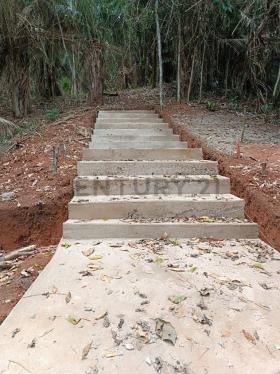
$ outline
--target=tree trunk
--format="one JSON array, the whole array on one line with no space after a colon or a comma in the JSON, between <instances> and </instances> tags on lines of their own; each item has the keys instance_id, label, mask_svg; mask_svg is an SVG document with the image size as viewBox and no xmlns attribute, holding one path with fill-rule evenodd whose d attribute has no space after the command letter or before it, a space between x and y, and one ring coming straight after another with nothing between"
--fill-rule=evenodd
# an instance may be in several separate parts
<instances>
[{"instance_id":1,"label":"tree trunk","mask_svg":"<svg viewBox=\"0 0 280 374\"><path fill-rule=\"evenodd\" d=\"M199 96L199 100L200 102L202 98L203 84L204 67L205 56L206 46L206 42L204 41L203 51L202 58L201 68L200 77L200 83Z\"/></svg>"},{"instance_id":2,"label":"tree trunk","mask_svg":"<svg viewBox=\"0 0 280 374\"><path fill-rule=\"evenodd\" d=\"M48 99L53 98L57 96L61 96L62 94L61 90L57 81L56 68L55 66L51 66L47 64L44 62L40 63L38 89L39 91L41 96L46 98Z\"/></svg>"},{"instance_id":3,"label":"tree trunk","mask_svg":"<svg viewBox=\"0 0 280 374\"><path fill-rule=\"evenodd\" d=\"M13 107L14 116L17 118L21 118L27 115L30 110L30 88L29 75L26 70L22 70L21 74L12 75L11 90L12 103Z\"/></svg>"},{"instance_id":4,"label":"tree trunk","mask_svg":"<svg viewBox=\"0 0 280 374\"><path fill-rule=\"evenodd\" d=\"M71 92L73 96L77 96L78 92L77 85L77 79L76 68L76 64L75 53L73 49L72 54L72 87Z\"/></svg>"},{"instance_id":5,"label":"tree trunk","mask_svg":"<svg viewBox=\"0 0 280 374\"><path fill-rule=\"evenodd\" d=\"M97 46L93 45L90 57L90 76L91 81L90 94L90 102L91 104L96 103L103 103L103 80L104 82L103 75L102 52L102 48Z\"/></svg>"},{"instance_id":6,"label":"tree trunk","mask_svg":"<svg viewBox=\"0 0 280 374\"><path fill-rule=\"evenodd\" d=\"M279 65L278 73L277 77L276 82L274 86L273 95L273 103L276 104L278 95L278 88L280 81L280 63Z\"/></svg>"},{"instance_id":7,"label":"tree trunk","mask_svg":"<svg viewBox=\"0 0 280 374\"><path fill-rule=\"evenodd\" d=\"M153 57L152 66L152 88L155 88L157 85L157 74L158 76L157 69L157 46L156 42L154 42L153 53L152 59Z\"/></svg>"},{"instance_id":8,"label":"tree trunk","mask_svg":"<svg viewBox=\"0 0 280 374\"><path fill-rule=\"evenodd\" d=\"M180 103L181 101L181 20L179 20L178 31L178 43L177 62L177 102Z\"/></svg>"},{"instance_id":9,"label":"tree trunk","mask_svg":"<svg viewBox=\"0 0 280 374\"><path fill-rule=\"evenodd\" d=\"M230 57L230 49L229 52L226 65L225 80L225 97L227 97L228 93L228 79L229 73Z\"/></svg>"},{"instance_id":10,"label":"tree trunk","mask_svg":"<svg viewBox=\"0 0 280 374\"><path fill-rule=\"evenodd\" d=\"M162 110L163 106L163 70L162 53L161 34L160 27L158 11L159 5L159 0L156 0L155 3L155 15L156 21L157 39L158 51L159 71L159 79L160 99L160 107Z\"/></svg>"},{"instance_id":11,"label":"tree trunk","mask_svg":"<svg viewBox=\"0 0 280 374\"><path fill-rule=\"evenodd\" d=\"M195 49L192 61L191 73L189 83L187 98L187 101L190 102L190 99L192 87L194 75L194 71L196 58L196 51Z\"/></svg>"}]
</instances>

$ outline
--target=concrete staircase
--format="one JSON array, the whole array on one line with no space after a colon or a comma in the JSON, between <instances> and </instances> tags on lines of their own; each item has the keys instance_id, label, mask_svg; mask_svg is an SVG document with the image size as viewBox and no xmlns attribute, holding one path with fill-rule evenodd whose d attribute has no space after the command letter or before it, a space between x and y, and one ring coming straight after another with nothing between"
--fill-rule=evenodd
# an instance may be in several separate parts
<instances>
[{"instance_id":1,"label":"concrete staircase","mask_svg":"<svg viewBox=\"0 0 280 374\"><path fill-rule=\"evenodd\" d=\"M78 176L75 181L75 195L69 206L69 219L64 225L64 239L146 238L157 238L166 233L169 237L182 238L194 237L223 239L242 238L254 239L258 237L258 229L256 224L247 222L244 218L244 201L230 194L230 184L229 179L219 176L216 162L203 160L202 149L189 149L187 144L181 141L161 118L152 111L101 111L98 116L89 149L84 150L84 160L78 163Z\"/></svg>"}]
</instances>

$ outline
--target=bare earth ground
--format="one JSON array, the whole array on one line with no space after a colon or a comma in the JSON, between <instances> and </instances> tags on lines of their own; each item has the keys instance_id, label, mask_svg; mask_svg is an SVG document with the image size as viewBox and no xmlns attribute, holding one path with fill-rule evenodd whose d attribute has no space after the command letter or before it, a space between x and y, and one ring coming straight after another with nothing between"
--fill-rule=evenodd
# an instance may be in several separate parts
<instances>
[{"instance_id":1,"label":"bare earth ground","mask_svg":"<svg viewBox=\"0 0 280 374\"><path fill-rule=\"evenodd\" d=\"M55 374L108 373L124 374L131 373L240 374L262 373L267 374L280 374L280 333L279 327L280 281L279 266L280 254L260 241L235 240L216 242L193 240L172 241L167 240L146 240L123 242L69 241L61 243L53 259L41 277L34 283L1 327L0 352L0 372L4 374L41 373Z\"/></svg>"},{"instance_id":2,"label":"bare earth ground","mask_svg":"<svg viewBox=\"0 0 280 374\"><path fill-rule=\"evenodd\" d=\"M38 248L34 253L34 255L22 257L12 262L12 268L4 271L0 271L0 325L6 317L34 281L50 260L55 252L56 246L50 246L48 247Z\"/></svg>"},{"instance_id":3,"label":"bare earth ground","mask_svg":"<svg viewBox=\"0 0 280 374\"><path fill-rule=\"evenodd\" d=\"M57 122L52 123L46 122L39 113L38 120L41 125L36 133L14 140L12 149L0 159L0 197L3 192L14 192L14 197L9 201L0 201L0 252L7 252L21 246L32 244L38 244L38 252L33 256L15 261L15 271L0 272L0 322L2 321L52 256L53 248L43 250L39 248L59 243L62 233L62 224L67 218L67 205L73 194L73 179L76 174L76 161L81 158L82 148L87 145L86 129L92 128L98 107L91 110L85 105L78 108L65 108ZM280 249L279 148L279 132L277 127L271 126L264 116L237 114L226 109L213 113L206 110L203 105L171 105L171 100L167 99L168 106L164 114L179 126L189 130L183 134L192 146L200 145L200 137L203 141L205 158L219 159L221 173L231 177L233 192L246 199L248 216L256 220L260 225L263 233L262 237L276 247ZM154 109L158 102L158 94L156 90L146 89L122 92L119 97L106 97L103 108L114 109ZM233 149L236 138L234 134L243 129L243 123L249 122L249 130L245 130L245 142L255 141L272 142L264 145L252 144L243 145L241 149L245 158L237 159L230 155ZM60 152L57 174L52 174L53 146L59 146ZM268 155L267 175L262 175L260 162L266 160ZM36 270L22 282L24 276L20 273L30 267ZM242 123L237 132L229 130L242 119ZM255 138L256 131L262 131L261 139ZM260 130L260 126L265 126L265 131ZM226 127L228 135L223 135ZM230 126L226 125L229 120Z\"/></svg>"}]
</instances>

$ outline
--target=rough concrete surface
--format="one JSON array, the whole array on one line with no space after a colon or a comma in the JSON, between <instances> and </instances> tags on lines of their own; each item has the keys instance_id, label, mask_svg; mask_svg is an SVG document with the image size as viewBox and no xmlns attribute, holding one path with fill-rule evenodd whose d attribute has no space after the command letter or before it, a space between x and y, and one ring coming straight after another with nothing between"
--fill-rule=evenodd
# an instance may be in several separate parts
<instances>
[{"instance_id":1,"label":"rough concrete surface","mask_svg":"<svg viewBox=\"0 0 280 374\"><path fill-rule=\"evenodd\" d=\"M259 240L208 242L193 240L170 241L166 240L145 240L126 242L62 241L53 259L1 326L0 331L0 374L46 373L50 374L113 373L178 373L249 374L253 373L276 374L280 369L280 333L279 254Z\"/></svg>"}]
</instances>

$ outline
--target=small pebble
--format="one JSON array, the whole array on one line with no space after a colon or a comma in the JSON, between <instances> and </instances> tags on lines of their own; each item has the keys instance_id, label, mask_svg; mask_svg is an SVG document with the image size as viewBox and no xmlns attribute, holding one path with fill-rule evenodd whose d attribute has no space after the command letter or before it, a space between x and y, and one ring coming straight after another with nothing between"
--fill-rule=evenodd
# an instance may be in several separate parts
<instances>
[{"instance_id":1,"label":"small pebble","mask_svg":"<svg viewBox=\"0 0 280 374\"><path fill-rule=\"evenodd\" d=\"M150 367L152 365L152 361L148 356L148 359L147 357L145 361Z\"/></svg>"},{"instance_id":2,"label":"small pebble","mask_svg":"<svg viewBox=\"0 0 280 374\"><path fill-rule=\"evenodd\" d=\"M130 351L133 350L134 350L134 346L130 343L126 343L125 346L126 349Z\"/></svg>"}]
</instances>

